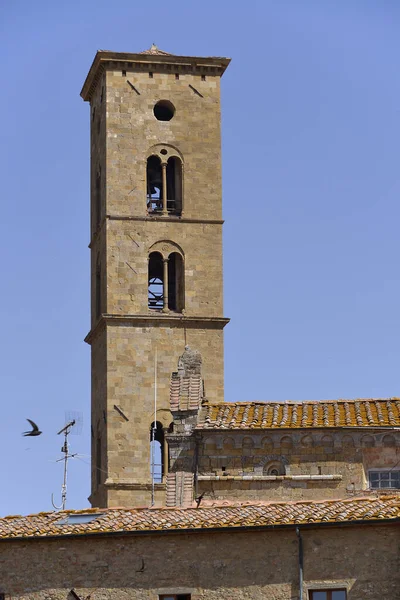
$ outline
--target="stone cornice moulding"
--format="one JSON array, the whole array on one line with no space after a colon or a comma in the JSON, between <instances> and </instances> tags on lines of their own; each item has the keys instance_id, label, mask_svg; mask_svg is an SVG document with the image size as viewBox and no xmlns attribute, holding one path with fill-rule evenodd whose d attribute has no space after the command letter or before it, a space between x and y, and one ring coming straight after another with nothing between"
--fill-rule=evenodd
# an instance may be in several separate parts
<instances>
[{"instance_id":1,"label":"stone cornice moulding","mask_svg":"<svg viewBox=\"0 0 400 600\"><path fill-rule=\"evenodd\" d=\"M214 329L221 330L229 323L230 319L222 317L194 317L178 314L164 314L160 313L156 315L151 314L145 315L131 315L103 314L85 338L84 341L90 345L97 333L106 325L139 327L154 326L155 323L159 326L193 329L197 328L206 329Z\"/></svg>"},{"instance_id":2,"label":"stone cornice moulding","mask_svg":"<svg viewBox=\"0 0 400 600\"><path fill-rule=\"evenodd\" d=\"M139 54L137 53L123 53L103 50L99 50L96 54L84 83L80 94L84 101L90 101L96 87L97 83L105 69L118 70L131 70L141 72L145 71L174 73L176 69L184 72L198 75L203 74L218 76L222 76L230 62L230 58L220 57L194 57L170 55Z\"/></svg>"}]
</instances>

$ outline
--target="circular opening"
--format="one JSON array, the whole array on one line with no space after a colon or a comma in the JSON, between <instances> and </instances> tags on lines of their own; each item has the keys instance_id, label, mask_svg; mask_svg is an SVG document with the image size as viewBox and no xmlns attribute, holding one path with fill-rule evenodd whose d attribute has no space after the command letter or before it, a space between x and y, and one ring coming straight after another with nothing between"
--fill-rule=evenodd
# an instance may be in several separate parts
<instances>
[{"instance_id":1,"label":"circular opening","mask_svg":"<svg viewBox=\"0 0 400 600\"><path fill-rule=\"evenodd\" d=\"M278 469L274 468L272 468L271 470L270 468L269 474L272 476L278 476L279 474L279 473Z\"/></svg>"},{"instance_id":2,"label":"circular opening","mask_svg":"<svg viewBox=\"0 0 400 600\"><path fill-rule=\"evenodd\" d=\"M172 103L166 100L161 100L155 104L153 111L155 116L157 120L163 121L167 121L171 120L175 112L175 108Z\"/></svg>"},{"instance_id":3,"label":"circular opening","mask_svg":"<svg viewBox=\"0 0 400 600\"><path fill-rule=\"evenodd\" d=\"M167 154L167 150L165 149L163 149L159 152L163 155L166 155Z\"/></svg>"}]
</instances>

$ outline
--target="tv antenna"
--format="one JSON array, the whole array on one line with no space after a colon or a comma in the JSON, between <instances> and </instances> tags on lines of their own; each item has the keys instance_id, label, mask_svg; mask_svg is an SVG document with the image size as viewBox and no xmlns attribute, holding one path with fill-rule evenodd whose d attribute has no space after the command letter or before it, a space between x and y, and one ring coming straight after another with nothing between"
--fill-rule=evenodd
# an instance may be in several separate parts
<instances>
[{"instance_id":1,"label":"tv antenna","mask_svg":"<svg viewBox=\"0 0 400 600\"><path fill-rule=\"evenodd\" d=\"M61 505L57 506L54 502L54 497L52 493L51 499L53 507L57 510L65 510L67 497L67 483L68 463L68 459L76 457L78 453L70 454L69 449L68 437L73 427L77 426L78 430L82 428L82 416L77 413L75 418L70 419L62 429L56 434L59 435L64 434L64 443L61 450L64 456L55 462L64 462L64 471L63 482L61 490ZM72 416L69 412L65 417Z\"/></svg>"}]
</instances>

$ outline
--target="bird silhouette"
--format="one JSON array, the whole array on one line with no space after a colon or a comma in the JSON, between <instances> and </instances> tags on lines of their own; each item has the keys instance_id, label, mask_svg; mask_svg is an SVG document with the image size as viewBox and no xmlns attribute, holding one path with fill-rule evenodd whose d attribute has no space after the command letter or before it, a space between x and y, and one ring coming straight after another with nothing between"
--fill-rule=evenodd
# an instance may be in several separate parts
<instances>
[{"instance_id":1,"label":"bird silhouette","mask_svg":"<svg viewBox=\"0 0 400 600\"><path fill-rule=\"evenodd\" d=\"M202 494L195 498L196 506L196 508L199 508L201 502L206 493L207 492L203 491Z\"/></svg>"},{"instance_id":2,"label":"bird silhouette","mask_svg":"<svg viewBox=\"0 0 400 600\"><path fill-rule=\"evenodd\" d=\"M22 435L26 437L29 436L37 436L41 434L43 432L41 432L36 424L36 423L29 419L26 420L31 424L33 430L22 433L24 434Z\"/></svg>"}]
</instances>

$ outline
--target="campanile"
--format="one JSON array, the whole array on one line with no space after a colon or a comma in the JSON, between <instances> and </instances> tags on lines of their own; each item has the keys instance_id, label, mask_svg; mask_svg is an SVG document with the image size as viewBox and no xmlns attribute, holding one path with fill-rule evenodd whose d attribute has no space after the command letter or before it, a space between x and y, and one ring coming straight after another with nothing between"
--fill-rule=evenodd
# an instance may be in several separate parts
<instances>
[{"instance_id":1,"label":"campanile","mask_svg":"<svg viewBox=\"0 0 400 600\"><path fill-rule=\"evenodd\" d=\"M150 429L155 421L159 432L168 429L172 420L169 408L169 380L186 345L196 348L202 355L206 397L213 402L223 401L223 329L228 320L223 315L221 155L220 124L220 79L229 63L228 58L175 56L153 47L138 54L97 51L81 93L82 98L90 103L91 145L91 328L86 340L91 346L92 400L92 506L149 506L152 483L150 463ZM163 504L168 461L165 457L159 480L154 487L156 504ZM156 356L157 402L156 422L154 416L154 389Z\"/></svg>"}]
</instances>

